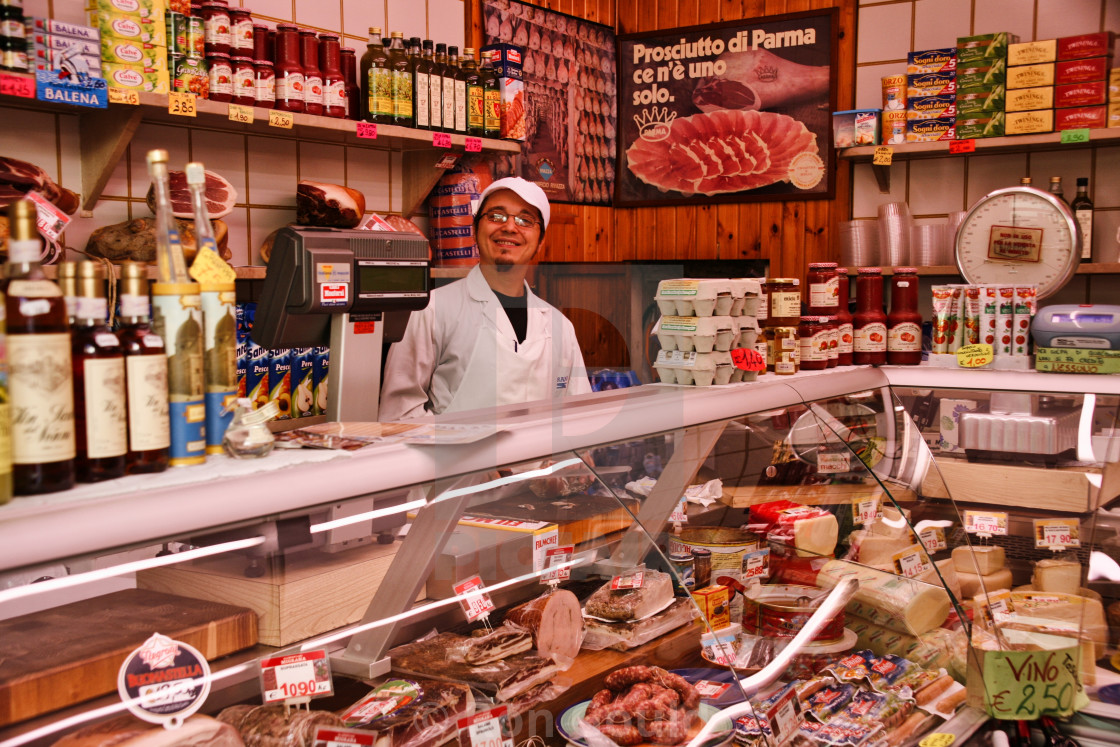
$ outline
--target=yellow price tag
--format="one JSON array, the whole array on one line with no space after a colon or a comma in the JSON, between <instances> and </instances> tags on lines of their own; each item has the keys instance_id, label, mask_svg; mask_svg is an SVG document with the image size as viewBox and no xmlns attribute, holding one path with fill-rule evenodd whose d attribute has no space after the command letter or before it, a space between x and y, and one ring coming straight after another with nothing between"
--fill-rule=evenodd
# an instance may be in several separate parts
<instances>
[{"instance_id":1,"label":"yellow price tag","mask_svg":"<svg viewBox=\"0 0 1120 747\"><path fill-rule=\"evenodd\" d=\"M892 165L893 149L888 146L880 146L875 149L872 161L873 165L888 166Z\"/></svg>"},{"instance_id":2,"label":"yellow price tag","mask_svg":"<svg viewBox=\"0 0 1120 747\"><path fill-rule=\"evenodd\" d=\"M132 89L125 89L110 87L108 90L108 99L109 103L125 104L130 105L139 105L139 92Z\"/></svg>"},{"instance_id":3,"label":"yellow price tag","mask_svg":"<svg viewBox=\"0 0 1120 747\"><path fill-rule=\"evenodd\" d=\"M173 115L197 117L196 98L194 94L182 92L170 92L168 100L168 112Z\"/></svg>"},{"instance_id":4,"label":"yellow price tag","mask_svg":"<svg viewBox=\"0 0 1120 747\"><path fill-rule=\"evenodd\" d=\"M922 739L918 747L950 747L955 741L955 735L948 733L934 733Z\"/></svg>"},{"instance_id":5,"label":"yellow price tag","mask_svg":"<svg viewBox=\"0 0 1120 747\"><path fill-rule=\"evenodd\" d=\"M230 121L242 123L252 123L254 120L254 111L252 106L248 106L230 103L228 117Z\"/></svg>"},{"instance_id":6,"label":"yellow price tag","mask_svg":"<svg viewBox=\"0 0 1120 747\"><path fill-rule=\"evenodd\" d=\"M291 129L293 125L293 117L292 113L273 110L269 112L269 126Z\"/></svg>"},{"instance_id":7,"label":"yellow price tag","mask_svg":"<svg viewBox=\"0 0 1120 747\"><path fill-rule=\"evenodd\" d=\"M208 246L203 246L197 253L189 271L190 276L201 284L213 284L230 283L236 281L236 272L212 249Z\"/></svg>"},{"instance_id":8,"label":"yellow price tag","mask_svg":"<svg viewBox=\"0 0 1120 747\"><path fill-rule=\"evenodd\" d=\"M981 367L990 364L993 360L993 350L991 345L983 343L965 345L959 348L956 354L959 367L972 368Z\"/></svg>"}]
</instances>

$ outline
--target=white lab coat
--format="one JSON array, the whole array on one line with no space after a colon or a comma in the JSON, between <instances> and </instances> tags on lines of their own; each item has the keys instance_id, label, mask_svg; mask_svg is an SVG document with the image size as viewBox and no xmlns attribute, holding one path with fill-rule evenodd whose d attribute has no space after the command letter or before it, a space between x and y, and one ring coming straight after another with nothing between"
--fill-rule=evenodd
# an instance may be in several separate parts
<instances>
[{"instance_id":1,"label":"white lab coat","mask_svg":"<svg viewBox=\"0 0 1120 747\"><path fill-rule=\"evenodd\" d=\"M384 371L379 420L387 422L426 415L511 404L591 392L590 385L572 324L556 309L532 293L526 284L528 319L525 342L520 344L501 304L476 265L465 278L433 291L427 308L413 312L402 340L391 346Z\"/></svg>"}]
</instances>

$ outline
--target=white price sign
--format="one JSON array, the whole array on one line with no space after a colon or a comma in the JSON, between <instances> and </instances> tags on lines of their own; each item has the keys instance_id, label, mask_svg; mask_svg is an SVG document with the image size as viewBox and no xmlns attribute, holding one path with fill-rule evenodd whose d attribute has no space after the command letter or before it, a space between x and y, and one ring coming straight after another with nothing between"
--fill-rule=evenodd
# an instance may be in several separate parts
<instances>
[{"instance_id":1,"label":"white price sign","mask_svg":"<svg viewBox=\"0 0 1120 747\"><path fill-rule=\"evenodd\" d=\"M947 544L944 529L940 527L929 527L919 534L920 541L927 552L932 553L947 549Z\"/></svg>"},{"instance_id":2,"label":"white price sign","mask_svg":"<svg viewBox=\"0 0 1120 747\"><path fill-rule=\"evenodd\" d=\"M711 700L717 700L732 687L730 683L723 683L707 680L700 680L694 685L702 699Z\"/></svg>"},{"instance_id":3,"label":"white price sign","mask_svg":"<svg viewBox=\"0 0 1120 747\"><path fill-rule=\"evenodd\" d=\"M501 706L457 720L460 747L512 747L513 743L508 724L507 711L507 706Z\"/></svg>"},{"instance_id":4,"label":"white price sign","mask_svg":"<svg viewBox=\"0 0 1120 747\"><path fill-rule=\"evenodd\" d=\"M372 732L355 729L351 729L331 727L318 727L311 747L373 747L377 740L378 735Z\"/></svg>"},{"instance_id":5,"label":"white price sign","mask_svg":"<svg viewBox=\"0 0 1120 747\"><path fill-rule=\"evenodd\" d=\"M1064 549L1066 547L1080 547L1079 530L1079 525L1068 520L1060 519L1056 520L1034 520L1035 544L1037 548L1050 548L1056 550Z\"/></svg>"},{"instance_id":6,"label":"white price sign","mask_svg":"<svg viewBox=\"0 0 1120 747\"><path fill-rule=\"evenodd\" d=\"M863 525L869 524L878 516L880 500L878 497L857 497L852 500L853 523Z\"/></svg>"},{"instance_id":7,"label":"white price sign","mask_svg":"<svg viewBox=\"0 0 1120 747\"><path fill-rule=\"evenodd\" d=\"M998 535L1006 535L1008 531L1008 518L1006 512L989 512L965 511L965 528L968 533L991 536Z\"/></svg>"},{"instance_id":8,"label":"white price sign","mask_svg":"<svg viewBox=\"0 0 1120 747\"><path fill-rule=\"evenodd\" d=\"M736 650L734 643L728 641L718 641L709 646L705 647L709 659L716 664L725 665L735 660Z\"/></svg>"},{"instance_id":9,"label":"white price sign","mask_svg":"<svg viewBox=\"0 0 1120 747\"><path fill-rule=\"evenodd\" d=\"M924 551L922 547L916 544L892 556L897 573L907 578L913 578L929 570L929 565L924 562Z\"/></svg>"},{"instance_id":10,"label":"white price sign","mask_svg":"<svg viewBox=\"0 0 1120 747\"><path fill-rule=\"evenodd\" d=\"M328 657L324 649L261 660L262 699L265 704L332 694L334 692Z\"/></svg>"},{"instance_id":11,"label":"white price sign","mask_svg":"<svg viewBox=\"0 0 1120 747\"><path fill-rule=\"evenodd\" d=\"M565 566L554 571L547 571L547 569L566 563L572 559L574 552L574 546L568 545L547 550L544 565L545 572L541 577L541 583L547 583L551 581L562 581L570 578L570 574L571 566Z\"/></svg>"},{"instance_id":12,"label":"white price sign","mask_svg":"<svg viewBox=\"0 0 1120 747\"><path fill-rule=\"evenodd\" d=\"M770 551L768 548L763 550L753 552L745 555L742 562L742 576L744 581L755 579L763 579L769 577L769 557Z\"/></svg>"},{"instance_id":13,"label":"white price sign","mask_svg":"<svg viewBox=\"0 0 1120 747\"><path fill-rule=\"evenodd\" d=\"M479 576L475 575L454 585L453 589L467 618L467 622L475 622L494 610L495 606L483 588L483 584Z\"/></svg>"},{"instance_id":14,"label":"white price sign","mask_svg":"<svg viewBox=\"0 0 1120 747\"><path fill-rule=\"evenodd\" d=\"M534 571L542 571L546 566L545 560L548 550L558 546L558 527L555 525L550 525L542 529L538 530L533 533L533 567Z\"/></svg>"},{"instance_id":15,"label":"white price sign","mask_svg":"<svg viewBox=\"0 0 1120 747\"><path fill-rule=\"evenodd\" d=\"M686 510L686 500L683 496L669 516L669 521L673 523L687 523L688 520Z\"/></svg>"},{"instance_id":16,"label":"white price sign","mask_svg":"<svg viewBox=\"0 0 1120 747\"><path fill-rule=\"evenodd\" d=\"M796 696L796 692L791 688L766 714L772 732L779 744L788 740L797 730L800 717L800 702Z\"/></svg>"}]
</instances>

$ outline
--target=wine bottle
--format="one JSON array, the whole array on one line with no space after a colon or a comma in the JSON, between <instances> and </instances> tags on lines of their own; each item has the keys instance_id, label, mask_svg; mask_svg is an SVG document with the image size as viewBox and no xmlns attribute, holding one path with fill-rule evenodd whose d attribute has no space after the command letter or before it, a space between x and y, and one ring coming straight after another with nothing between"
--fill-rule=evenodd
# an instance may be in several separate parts
<instances>
[{"instance_id":1,"label":"wine bottle","mask_svg":"<svg viewBox=\"0 0 1120 747\"><path fill-rule=\"evenodd\" d=\"M1092 260L1093 211L1094 207L1088 193L1088 178L1081 177L1076 180L1076 194L1070 206L1081 229L1082 235L1082 242L1081 260Z\"/></svg>"},{"instance_id":2,"label":"wine bottle","mask_svg":"<svg viewBox=\"0 0 1120 747\"><path fill-rule=\"evenodd\" d=\"M8 384L11 401L12 478L14 495L30 495L70 489L74 483L75 445L70 335L62 293L58 286L47 279L40 265L41 241L36 226L36 207L29 200L19 200L9 207L10 240L3 290L5 295L8 359L11 363Z\"/></svg>"},{"instance_id":3,"label":"wine bottle","mask_svg":"<svg viewBox=\"0 0 1120 747\"><path fill-rule=\"evenodd\" d=\"M78 293L77 288L77 263L72 261L64 261L57 264L57 282L62 292L67 313L68 323L72 328L75 323L76 319L76 301Z\"/></svg>"},{"instance_id":4,"label":"wine bottle","mask_svg":"<svg viewBox=\"0 0 1120 747\"><path fill-rule=\"evenodd\" d=\"M474 56L474 48L465 48L461 63L467 90L467 134L476 137L483 137L485 133L485 94L483 78L478 69Z\"/></svg>"},{"instance_id":5,"label":"wine bottle","mask_svg":"<svg viewBox=\"0 0 1120 747\"><path fill-rule=\"evenodd\" d=\"M126 261L120 268L119 319L118 335L124 352L128 421L128 451L126 455L126 473L132 474L166 471L169 462L170 428L169 424L167 359L162 339L152 331L150 324L150 305L146 265Z\"/></svg>"},{"instance_id":6,"label":"wine bottle","mask_svg":"<svg viewBox=\"0 0 1120 747\"><path fill-rule=\"evenodd\" d=\"M0 505L7 503L12 499L12 467L10 405L8 386L8 375L6 331L6 310L3 294L0 292Z\"/></svg>"}]
</instances>

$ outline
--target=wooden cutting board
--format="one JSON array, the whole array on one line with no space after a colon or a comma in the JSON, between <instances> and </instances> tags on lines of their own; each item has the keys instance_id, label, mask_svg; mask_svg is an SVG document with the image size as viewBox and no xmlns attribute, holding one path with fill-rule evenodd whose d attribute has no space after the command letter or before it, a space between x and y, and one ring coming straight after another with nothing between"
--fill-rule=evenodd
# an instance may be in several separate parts
<instances>
[{"instance_id":1,"label":"wooden cutting board","mask_svg":"<svg viewBox=\"0 0 1120 747\"><path fill-rule=\"evenodd\" d=\"M11 724L116 690L118 669L128 654L156 632L193 646L209 661L257 643L257 616L250 609L134 588L34 613L0 621L0 725Z\"/></svg>"}]
</instances>

